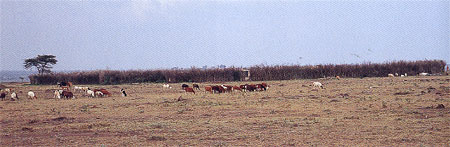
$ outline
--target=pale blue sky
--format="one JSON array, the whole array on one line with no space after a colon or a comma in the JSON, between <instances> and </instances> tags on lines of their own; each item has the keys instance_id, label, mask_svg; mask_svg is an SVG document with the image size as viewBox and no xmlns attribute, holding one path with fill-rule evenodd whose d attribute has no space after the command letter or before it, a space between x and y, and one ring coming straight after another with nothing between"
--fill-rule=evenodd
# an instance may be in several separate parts
<instances>
[{"instance_id":1,"label":"pale blue sky","mask_svg":"<svg viewBox=\"0 0 450 147\"><path fill-rule=\"evenodd\" d=\"M38 54L55 54L59 61L53 70L72 70L117 69L153 69L179 67L183 68L220 65L245 67L258 64L276 65L285 64L333 64L373 62L378 63L387 61L408 60L441 59L450 62L450 16L449 1L335 1L231 0L219 0L197 1L190 0L174 1L153 0L127 1L118 0L86 1L70 1L36 0L31 1L1 0L1 49L0 70L23 70L23 59L34 57Z\"/></svg>"}]
</instances>

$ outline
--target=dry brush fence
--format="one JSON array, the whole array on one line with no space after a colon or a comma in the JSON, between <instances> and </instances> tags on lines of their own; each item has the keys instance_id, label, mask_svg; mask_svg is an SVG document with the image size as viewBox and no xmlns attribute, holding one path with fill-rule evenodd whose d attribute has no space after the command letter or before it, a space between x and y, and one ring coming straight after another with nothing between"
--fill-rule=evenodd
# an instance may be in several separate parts
<instances>
[{"instance_id":1,"label":"dry brush fence","mask_svg":"<svg viewBox=\"0 0 450 147\"><path fill-rule=\"evenodd\" d=\"M306 66L294 65L258 66L253 66L249 68L251 75L250 79L254 81L281 80L304 79L310 79L326 77L332 77L338 75L342 77L384 77L390 73L395 73L413 75L421 72L434 73L442 73L446 64L443 60L427 60L425 61L400 61L377 64L370 63L360 64L326 65L310 65ZM216 69L206 69L206 70L194 68L183 70L142 70L120 71L103 70L95 71L81 72L65 73L40 74L29 75L31 84L54 84L59 81L71 81L75 84L114 84L133 83L156 82L202 82L225 81L238 81L243 79L243 74L240 68L234 68Z\"/></svg>"}]
</instances>

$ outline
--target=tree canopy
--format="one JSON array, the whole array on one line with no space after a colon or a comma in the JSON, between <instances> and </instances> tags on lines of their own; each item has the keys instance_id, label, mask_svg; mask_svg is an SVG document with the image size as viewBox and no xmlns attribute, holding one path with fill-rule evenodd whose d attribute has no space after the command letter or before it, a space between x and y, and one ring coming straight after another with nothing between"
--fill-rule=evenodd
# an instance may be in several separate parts
<instances>
[{"instance_id":1,"label":"tree canopy","mask_svg":"<svg viewBox=\"0 0 450 147\"><path fill-rule=\"evenodd\" d=\"M37 57L33 58L25 59L24 66L27 69L34 67L36 67L38 71L39 74L48 73L52 72L51 71L50 69L54 67L51 66L57 63L56 56L52 55L38 55Z\"/></svg>"}]
</instances>

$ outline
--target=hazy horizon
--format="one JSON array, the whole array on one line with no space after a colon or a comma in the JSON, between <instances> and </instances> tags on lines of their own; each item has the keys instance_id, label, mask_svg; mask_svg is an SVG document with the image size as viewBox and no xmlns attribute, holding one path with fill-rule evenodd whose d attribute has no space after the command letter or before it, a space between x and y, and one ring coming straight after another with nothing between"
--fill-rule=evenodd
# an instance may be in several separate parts
<instances>
[{"instance_id":1,"label":"hazy horizon","mask_svg":"<svg viewBox=\"0 0 450 147\"><path fill-rule=\"evenodd\" d=\"M261 64L272 65L295 64L305 65L328 64L355 64L367 62L380 63L393 61L438 60L450 61L450 24L450 11L448 1L285 1L265 0L261 1L239 0L226 1L222 0L203 1L187 0L179 1L173 0L91 1L24 1L2 0L1 5L1 40L0 71L23 71L23 61L27 58L32 58L40 54L54 54L58 61L53 70L57 71L74 70L133 70L170 69L174 67L184 68L221 65L243 67Z\"/></svg>"}]
</instances>

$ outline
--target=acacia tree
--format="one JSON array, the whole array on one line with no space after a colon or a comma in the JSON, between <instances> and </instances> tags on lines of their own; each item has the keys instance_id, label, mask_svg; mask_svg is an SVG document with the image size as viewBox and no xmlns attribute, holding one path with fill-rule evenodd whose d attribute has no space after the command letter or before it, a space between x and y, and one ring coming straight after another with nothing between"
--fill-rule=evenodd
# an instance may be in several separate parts
<instances>
[{"instance_id":1,"label":"acacia tree","mask_svg":"<svg viewBox=\"0 0 450 147\"><path fill-rule=\"evenodd\" d=\"M51 66L57 63L57 60L54 58L57 56L51 55L38 55L37 57L33 58L25 59L24 66L27 69L34 67L36 67L38 71L39 74L48 73L52 72L51 71L50 69L54 67Z\"/></svg>"}]
</instances>

